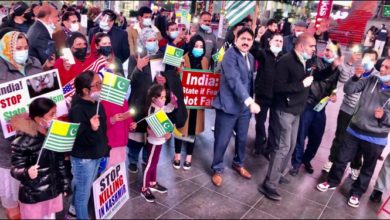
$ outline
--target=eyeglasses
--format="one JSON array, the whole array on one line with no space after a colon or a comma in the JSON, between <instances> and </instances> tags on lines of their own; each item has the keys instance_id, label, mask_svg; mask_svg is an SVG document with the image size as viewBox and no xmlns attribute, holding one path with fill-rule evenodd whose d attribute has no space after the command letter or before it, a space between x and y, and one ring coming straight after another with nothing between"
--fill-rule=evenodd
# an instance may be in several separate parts
<instances>
[{"instance_id":1,"label":"eyeglasses","mask_svg":"<svg viewBox=\"0 0 390 220\"><path fill-rule=\"evenodd\" d=\"M94 87L99 88L103 87L102 86L102 82L98 82L96 83L91 85L90 88Z\"/></svg>"}]
</instances>

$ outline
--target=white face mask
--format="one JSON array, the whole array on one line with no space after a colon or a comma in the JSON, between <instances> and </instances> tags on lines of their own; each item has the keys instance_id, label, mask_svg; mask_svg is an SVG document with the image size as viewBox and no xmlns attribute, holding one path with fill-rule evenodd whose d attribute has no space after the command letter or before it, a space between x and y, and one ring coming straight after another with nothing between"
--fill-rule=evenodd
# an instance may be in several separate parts
<instances>
[{"instance_id":1,"label":"white face mask","mask_svg":"<svg viewBox=\"0 0 390 220\"><path fill-rule=\"evenodd\" d=\"M275 55L276 56L281 52L282 48L277 47L273 45L270 45L270 49Z\"/></svg>"},{"instance_id":2,"label":"white face mask","mask_svg":"<svg viewBox=\"0 0 390 220\"><path fill-rule=\"evenodd\" d=\"M109 26L108 22L104 21L100 21L99 26L103 31L109 31L110 30L110 26Z\"/></svg>"},{"instance_id":3,"label":"white face mask","mask_svg":"<svg viewBox=\"0 0 390 220\"><path fill-rule=\"evenodd\" d=\"M151 26L152 24L151 18L147 18L143 19L143 26Z\"/></svg>"},{"instance_id":4,"label":"white face mask","mask_svg":"<svg viewBox=\"0 0 390 220\"><path fill-rule=\"evenodd\" d=\"M100 97L100 91L94 91L96 92L92 92L90 95L90 98L95 101L99 101Z\"/></svg>"},{"instance_id":5,"label":"white face mask","mask_svg":"<svg viewBox=\"0 0 390 220\"><path fill-rule=\"evenodd\" d=\"M70 27L70 31L75 32L77 32L79 29L79 23L71 23Z\"/></svg>"},{"instance_id":6,"label":"white face mask","mask_svg":"<svg viewBox=\"0 0 390 220\"><path fill-rule=\"evenodd\" d=\"M16 62L17 63L23 65L25 64L28 58L28 50L17 50L13 55L13 57Z\"/></svg>"}]
</instances>

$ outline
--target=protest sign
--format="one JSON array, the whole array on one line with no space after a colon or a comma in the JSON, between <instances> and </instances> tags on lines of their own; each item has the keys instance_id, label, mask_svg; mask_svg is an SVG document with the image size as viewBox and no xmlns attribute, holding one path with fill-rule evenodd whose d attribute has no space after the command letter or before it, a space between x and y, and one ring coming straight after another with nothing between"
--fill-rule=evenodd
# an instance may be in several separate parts
<instances>
[{"instance_id":1,"label":"protest sign","mask_svg":"<svg viewBox=\"0 0 390 220\"><path fill-rule=\"evenodd\" d=\"M111 219L129 199L129 191L127 178L126 173L126 167L124 162L111 167L104 172L93 184L93 194L95 211L95 215L96 219Z\"/></svg>"},{"instance_id":2,"label":"protest sign","mask_svg":"<svg viewBox=\"0 0 390 220\"><path fill-rule=\"evenodd\" d=\"M23 113L27 113L29 104L35 99L41 97L45 97L53 100L57 106L57 117L68 114L68 112L65 101L61 84L59 80L58 69L54 69L52 70L15 80L0 84L0 121L3 133L5 138L13 136L15 132L9 123L9 120L14 116Z\"/></svg>"},{"instance_id":3,"label":"protest sign","mask_svg":"<svg viewBox=\"0 0 390 220\"><path fill-rule=\"evenodd\" d=\"M156 75L160 74L160 73L165 71L165 64L164 64L162 59L161 58L158 58L154 59L150 59L150 66L152 78L153 82L154 80L156 76Z\"/></svg>"},{"instance_id":4,"label":"protest sign","mask_svg":"<svg viewBox=\"0 0 390 220\"><path fill-rule=\"evenodd\" d=\"M212 102L217 94L219 90L220 86L220 79L221 75L212 73L211 71L207 71L195 69L183 69L182 76L182 82L184 97L184 101L187 108L211 108Z\"/></svg>"}]
</instances>

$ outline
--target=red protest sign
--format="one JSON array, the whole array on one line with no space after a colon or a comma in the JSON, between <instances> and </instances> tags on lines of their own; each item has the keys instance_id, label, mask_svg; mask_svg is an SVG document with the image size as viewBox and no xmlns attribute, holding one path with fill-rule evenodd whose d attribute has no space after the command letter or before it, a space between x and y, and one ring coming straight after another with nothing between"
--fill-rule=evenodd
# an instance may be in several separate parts
<instances>
[{"instance_id":1,"label":"red protest sign","mask_svg":"<svg viewBox=\"0 0 390 220\"><path fill-rule=\"evenodd\" d=\"M210 71L207 71L195 69L183 69L181 74L185 105L189 108L211 108L212 102L217 94L220 88L220 80L221 74L216 74Z\"/></svg>"}]
</instances>

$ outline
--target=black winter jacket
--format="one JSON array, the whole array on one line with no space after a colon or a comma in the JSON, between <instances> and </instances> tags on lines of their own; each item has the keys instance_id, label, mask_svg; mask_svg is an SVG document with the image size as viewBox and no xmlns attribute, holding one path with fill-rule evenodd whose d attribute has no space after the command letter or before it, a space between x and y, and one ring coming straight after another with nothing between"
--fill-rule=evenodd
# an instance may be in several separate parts
<instances>
[{"instance_id":1,"label":"black winter jacket","mask_svg":"<svg viewBox=\"0 0 390 220\"><path fill-rule=\"evenodd\" d=\"M282 56L282 51L276 56L268 49L261 49L259 43L255 42L251 50L251 52L254 57L258 62L258 66L257 73L255 81L255 91L256 99L263 99L272 100L273 96L273 92L274 80L276 73L276 65Z\"/></svg>"},{"instance_id":2,"label":"black winter jacket","mask_svg":"<svg viewBox=\"0 0 390 220\"><path fill-rule=\"evenodd\" d=\"M340 72L338 68L333 69L332 71L331 64L324 62L322 58L317 58L317 67L316 72L319 73L315 75L319 75L320 74L325 77L322 77L320 81L318 78L314 81L310 87L310 90L309 95L307 100L307 104L314 106L318 104L322 98L331 95L332 91L336 88L338 79L340 74Z\"/></svg>"},{"instance_id":3,"label":"black winter jacket","mask_svg":"<svg viewBox=\"0 0 390 220\"><path fill-rule=\"evenodd\" d=\"M317 59L314 55L312 59L306 61L306 69L299 59L297 54L294 49L292 52L288 53L281 58L277 65L277 74L275 78L274 87L274 106L278 109L282 111L296 115L300 115L303 111L305 107L311 86L305 88L302 81L312 73L314 78L313 84L316 84L316 81L322 81L329 77L333 73L331 64L324 69L318 68L313 69L313 66L317 66Z\"/></svg>"},{"instance_id":4,"label":"black winter jacket","mask_svg":"<svg viewBox=\"0 0 390 220\"><path fill-rule=\"evenodd\" d=\"M29 177L28 170L30 167L36 164L38 156L44 142L45 136L38 132L38 125L30 119L26 119L21 116L16 116L11 121L12 126L18 131L24 132L11 143L12 151L11 162L12 160L11 174L14 178L20 181L19 198L20 202L28 204L32 204L52 199L65 192L70 195L70 181L65 170L64 159L64 154L43 149L39 163L38 176L33 180Z\"/></svg>"}]
</instances>

